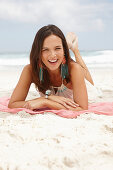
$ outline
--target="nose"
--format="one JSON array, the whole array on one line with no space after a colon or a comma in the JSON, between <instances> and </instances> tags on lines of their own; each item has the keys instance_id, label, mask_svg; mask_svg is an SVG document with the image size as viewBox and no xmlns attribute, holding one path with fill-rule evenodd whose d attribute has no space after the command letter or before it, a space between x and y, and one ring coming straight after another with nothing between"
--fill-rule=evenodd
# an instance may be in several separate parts
<instances>
[{"instance_id":1,"label":"nose","mask_svg":"<svg viewBox=\"0 0 113 170\"><path fill-rule=\"evenodd\" d=\"M56 57L56 52L52 50L50 53L50 54L52 57Z\"/></svg>"}]
</instances>

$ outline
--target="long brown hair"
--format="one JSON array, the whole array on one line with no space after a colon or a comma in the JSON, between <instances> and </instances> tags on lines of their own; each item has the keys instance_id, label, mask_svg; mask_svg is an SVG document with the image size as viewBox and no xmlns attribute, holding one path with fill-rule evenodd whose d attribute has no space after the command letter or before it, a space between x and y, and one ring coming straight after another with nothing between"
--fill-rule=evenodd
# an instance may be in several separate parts
<instances>
[{"instance_id":1,"label":"long brown hair","mask_svg":"<svg viewBox=\"0 0 113 170\"><path fill-rule=\"evenodd\" d=\"M69 66L69 64L70 58L68 46L64 35L62 32L57 26L53 25L49 25L42 27L36 34L36 35L34 39L34 43L33 41L32 48L30 54L30 64L32 68L33 83L35 84L36 88L38 88L38 90L44 93L48 89L50 89L50 83L49 74L46 68L47 67L43 67L43 82L40 82L39 76L39 72L41 59L41 55L42 51L43 43L46 37L47 37L53 34L59 37L60 38L61 38L64 50L65 58L66 58L66 62L68 65ZM70 81L69 74L67 78L66 76L66 80L67 82ZM68 66L68 71L69 69L69 67ZM42 65L44 65L43 62Z\"/></svg>"}]
</instances>

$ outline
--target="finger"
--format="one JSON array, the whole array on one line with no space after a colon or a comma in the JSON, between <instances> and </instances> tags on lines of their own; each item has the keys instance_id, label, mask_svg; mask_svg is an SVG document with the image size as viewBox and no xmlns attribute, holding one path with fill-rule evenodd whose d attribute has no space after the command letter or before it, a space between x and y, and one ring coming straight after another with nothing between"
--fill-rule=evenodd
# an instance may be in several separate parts
<instances>
[{"instance_id":1,"label":"finger","mask_svg":"<svg viewBox=\"0 0 113 170\"><path fill-rule=\"evenodd\" d=\"M67 100L67 98L63 101L67 102L71 102L73 105L78 106L80 106L72 100L68 98Z\"/></svg>"},{"instance_id":2,"label":"finger","mask_svg":"<svg viewBox=\"0 0 113 170\"><path fill-rule=\"evenodd\" d=\"M76 108L68 105L69 104L64 103L63 106L68 110L72 110L72 108Z\"/></svg>"},{"instance_id":3,"label":"finger","mask_svg":"<svg viewBox=\"0 0 113 170\"><path fill-rule=\"evenodd\" d=\"M64 99L63 103L64 103L69 106L74 107L74 108L77 107L73 101L69 99Z\"/></svg>"},{"instance_id":4,"label":"finger","mask_svg":"<svg viewBox=\"0 0 113 170\"><path fill-rule=\"evenodd\" d=\"M77 104L72 100L64 97L62 97L61 100L57 100L56 102L63 105L65 108L70 109L70 106L74 108L75 108L79 105Z\"/></svg>"},{"instance_id":5,"label":"finger","mask_svg":"<svg viewBox=\"0 0 113 170\"><path fill-rule=\"evenodd\" d=\"M74 105L79 106L79 104L78 104L73 101L71 101Z\"/></svg>"},{"instance_id":6,"label":"finger","mask_svg":"<svg viewBox=\"0 0 113 170\"><path fill-rule=\"evenodd\" d=\"M68 101L69 101L77 106L79 106L79 104L78 104L71 99L68 99Z\"/></svg>"},{"instance_id":7,"label":"finger","mask_svg":"<svg viewBox=\"0 0 113 170\"><path fill-rule=\"evenodd\" d=\"M77 106L71 102L69 101L67 102L66 103L66 104L72 107L76 108Z\"/></svg>"},{"instance_id":8,"label":"finger","mask_svg":"<svg viewBox=\"0 0 113 170\"><path fill-rule=\"evenodd\" d=\"M58 103L62 105L67 109L71 108L68 106L70 105L68 105L63 101L59 101Z\"/></svg>"},{"instance_id":9,"label":"finger","mask_svg":"<svg viewBox=\"0 0 113 170\"><path fill-rule=\"evenodd\" d=\"M65 108L69 110L70 108L66 103L62 103L62 104Z\"/></svg>"},{"instance_id":10,"label":"finger","mask_svg":"<svg viewBox=\"0 0 113 170\"><path fill-rule=\"evenodd\" d=\"M79 107L79 105L73 101L69 101L67 104L75 108L78 107Z\"/></svg>"}]
</instances>

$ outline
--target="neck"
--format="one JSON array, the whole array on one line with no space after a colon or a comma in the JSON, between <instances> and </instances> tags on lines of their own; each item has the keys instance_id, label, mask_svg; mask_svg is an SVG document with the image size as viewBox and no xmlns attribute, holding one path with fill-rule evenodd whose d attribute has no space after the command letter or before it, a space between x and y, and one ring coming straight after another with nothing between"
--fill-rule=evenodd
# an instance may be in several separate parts
<instances>
[{"instance_id":1,"label":"neck","mask_svg":"<svg viewBox=\"0 0 113 170\"><path fill-rule=\"evenodd\" d=\"M54 70L56 71L52 71L50 72L49 70L50 81L52 85L53 84L55 86L57 86L57 83L59 87L62 81L61 75L60 74L60 70Z\"/></svg>"},{"instance_id":2,"label":"neck","mask_svg":"<svg viewBox=\"0 0 113 170\"><path fill-rule=\"evenodd\" d=\"M59 69L57 70L52 71L48 71L49 73L50 79L53 78L53 79L61 77L60 76L60 70Z\"/></svg>"}]
</instances>

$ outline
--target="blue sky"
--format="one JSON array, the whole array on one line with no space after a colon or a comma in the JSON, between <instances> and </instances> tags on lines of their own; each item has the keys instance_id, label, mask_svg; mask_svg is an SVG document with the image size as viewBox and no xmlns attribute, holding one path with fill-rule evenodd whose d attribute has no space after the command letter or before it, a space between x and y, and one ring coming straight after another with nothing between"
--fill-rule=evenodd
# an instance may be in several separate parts
<instances>
[{"instance_id":1,"label":"blue sky","mask_svg":"<svg viewBox=\"0 0 113 170\"><path fill-rule=\"evenodd\" d=\"M102 50L109 49L107 50L113 49L113 0L0 0L0 52L26 52L30 51L32 44L34 38L36 33L42 26L50 24L54 24L58 26L65 34L70 31L74 32L78 36L79 42L79 46L80 50Z\"/></svg>"}]
</instances>

